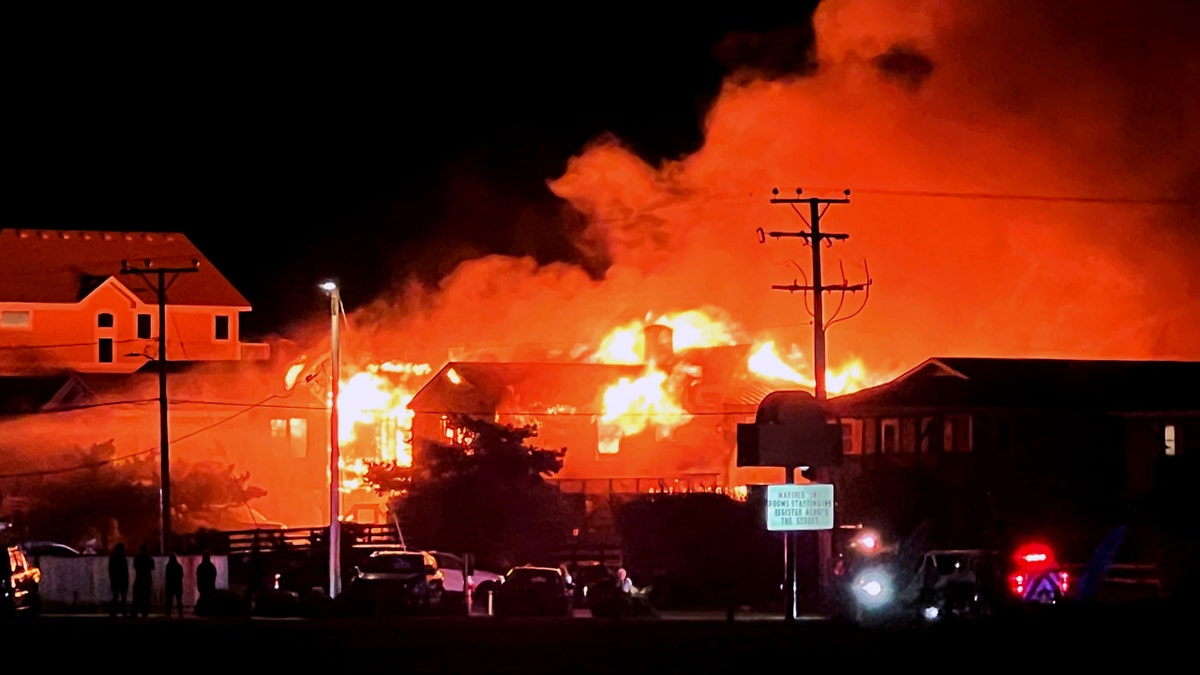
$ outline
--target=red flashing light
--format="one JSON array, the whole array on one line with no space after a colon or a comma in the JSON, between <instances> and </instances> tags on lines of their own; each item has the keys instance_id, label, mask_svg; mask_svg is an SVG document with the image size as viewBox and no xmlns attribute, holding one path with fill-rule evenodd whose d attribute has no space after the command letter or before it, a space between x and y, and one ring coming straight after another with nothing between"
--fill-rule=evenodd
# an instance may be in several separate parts
<instances>
[{"instance_id":1,"label":"red flashing light","mask_svg":"<svg viewBox=\"0 0 1200 675\"><path fill-rule=\"evenodd\" d=\"M1055 556L1053 550L1047 545L1039 543L1035 543L1025 545L1019 548L1013 556L1020 563L1026 565L1040 567L1055 564Z\"/></svg>"}]
</instances>

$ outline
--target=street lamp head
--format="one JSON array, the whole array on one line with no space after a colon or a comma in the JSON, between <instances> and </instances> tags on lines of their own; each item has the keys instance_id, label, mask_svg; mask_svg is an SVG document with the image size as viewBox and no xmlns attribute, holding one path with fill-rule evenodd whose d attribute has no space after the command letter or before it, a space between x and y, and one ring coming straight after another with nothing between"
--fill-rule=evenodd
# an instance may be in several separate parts
<instances>
[{"instance_id":1,"label":"street lamp head","mask_svg":"<svg viewBox=\"0 0 1200 675\"><path fill-rule=\"evenodd\" d=\"M328 280L323 282L319 286L319 288L327 292L332 292L336 291L338 287L336 283L332 280Z\"/></svg>"}]
</instances>

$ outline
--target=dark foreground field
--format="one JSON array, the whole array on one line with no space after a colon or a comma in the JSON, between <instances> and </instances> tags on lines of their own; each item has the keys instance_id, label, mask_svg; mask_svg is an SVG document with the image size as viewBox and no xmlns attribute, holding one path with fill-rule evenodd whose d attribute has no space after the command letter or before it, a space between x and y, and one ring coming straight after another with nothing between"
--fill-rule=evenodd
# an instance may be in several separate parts
<instances>
[{"instance_id":1,"label":"dark foreground field","mask_svg":"<svg viewBox=\"0 0 1200 675\"><path fill-rule=\"evenodd\" d=\"M177 671L309 673L336 666L339 672L380 672L380 667L407 673L749 673L786 663L819 665L858 672L870 667L930 667L939 669L1056 668L1149 664L1189 654L1193 618L1179 602L1098 607L1060 606L1036 614L912 629L866 629L818 619L786 622L781 619L743 617L731 622L713 617L679 615L637 620L452 618L330 619L110 619L105 616L43 616L31 623L6 628L6 663L55 672L117 668L125 671L162 672Z\"/></svg>"}]
</instances>

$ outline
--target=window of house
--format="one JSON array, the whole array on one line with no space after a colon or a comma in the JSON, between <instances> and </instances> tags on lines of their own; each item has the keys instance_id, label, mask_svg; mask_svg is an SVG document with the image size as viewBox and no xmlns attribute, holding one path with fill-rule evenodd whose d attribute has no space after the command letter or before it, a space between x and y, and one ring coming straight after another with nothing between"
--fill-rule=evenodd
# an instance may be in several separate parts
<instances>
[{"instance_id":1,"label":"window of house","mask_svg":"<svg viewBox=\"0 0 1200 675\"><path fill-rule=\"evenodd\" d=\"M215 316L215 323L214 338L217 340L228 340L230 337L230 320L228 316L222 315Z\"/></svg>"},{"instance_id":2,"label":"window of house","mask_svg":"<svg viewBox=\"0 0 1200 675\"><path fill-rule=\"evenodd\" d=\"M270 419L271 441L276 453L298 458L307 457L307 420L303 418Z\"/></svg>"},{"instance_id":3,"label":"window of house","mask_svg":"<svg viewBox=\"0 0 1200 675\"><path fill-rule=\"evenodd\" d=\"M899 451L899 419L885 419L881 421L880 450L881 453L895 453Z\"/></svg>"},{"instance_id":4,"label":"window of house","mask_svg":"<svg viewBox=\"0 0 1200 675\"><path fill-rule=\"evenodd\" d=\"M114 316L110 313L99 313L97 320L97 326L100 328L112 328L114 325Z\"/></svg>"},{"instance_id":5,"label":"window of house","mask_svg":"<svg viewBox=\"0 0 1200 675\"><path fill-rule=\"evenodd\" d=\"M471 444L474 440L475 434L468 429L451 424L448 416L443 415L441 419L441 426L443 437L449 442L455 445L466 446Z\"/></svg>"},{"instance_id":6,"label":"window of house","mask_svg":"<svg viewBox=\"0 0 1200 675\"><path fill-rule=\"evenodd\" d=\"M98 341L98 363L112 363L114 354L114 342L112 338L100 338Z\"/></svg>"},{"instance_id":7,"label":"window of house","mask_svg":"<svg viewBox=\"0 0 1200 675\"><path fill-rule=\"evenodd\" d=\"M1164 454L1167 456L1176 456L1176 428L1174 424L1166 424L1164 427Z\"/></svg>"},{"instance_id":8,"label":"window of house","mask_svg":"<svg viewBox=\"0 0 1200 675\"><path fill-rule=\"evenodd\" d=\"M972 448L972 436L971 417L967 415L955 415L945 418L943 425L943 450L947 452L970 452Z\"/></svg>"},{"instance_id":9,"label":"window of house","mask_svg":"<svg viewBox=\"0 0 1200 675\"><path fill-rule=\"evenodd\" d=\"M862 454L862 420L846 418L841 420L842 440L842 448L843 454L850 455L857 455Z\"/></svg>"},{"instance_id":10,"label":"window of house","mask_svg":"<svg viewBox=\"0 0 1200 675\"><path fill-rule=\"evenodd\" d=\"M925 417L920 419L919 434L919 453L927 453L931 452L931 438L933 437L934 421L933 417Z\"/></svg>"},{"instance_id":11,"label":"window of house","mask_svg":"<svg viewBox=\"0 0 1200 675\"><path fill-rule=\"evenodd\" d=\"M915 453L917 444L917 420L912 418L905 418L901 420L900 429L900 450L905 453Z\"/></svg>"},{"instance_id":12,"label":"window of house","mask_svg":"<svg viewBox=\"0 0 1200 675\"><path fill-rule=\"evenodd\" d=\"M31 325L31 312L26 310L17 311L15 310L7 310L0 313L0 327L7 328L29 328Z\"/></svg>"},{"instance_id":13,"label":"window of house","mask_svg":"<svg viewBox=\"0 0 1200 675\"><path fill-rule=\"evenodd\" d=\"M150 339L152 336L152 315L143 313L137 315L137 338L142 339Z\"/></svg>"},{"instance_id":14,"label":"window of house","mask_svg":"<svg viewBox=\"0 0 1200 675\"><path fill-rule=\"evenodd\" d=\"M596 421L597 429L597 455L615 455L619 453L621 446L622 432L619 424L601 419Z\"/></svg>"}]
</instances>

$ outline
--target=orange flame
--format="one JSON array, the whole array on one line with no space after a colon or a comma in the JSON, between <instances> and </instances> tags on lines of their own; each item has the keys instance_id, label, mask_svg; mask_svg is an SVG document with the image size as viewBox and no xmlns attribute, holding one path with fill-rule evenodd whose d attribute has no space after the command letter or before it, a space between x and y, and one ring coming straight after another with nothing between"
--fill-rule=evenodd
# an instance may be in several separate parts
<instances>
[{"instance_id":1,"label":"orange flame","mask_svg":"<svg viewBox=\"0 0 1200 675\"><path fill-rule=\"evenodd\" d=\"M763 377L795 383L811 389L815 387L815 377L804 375L778 355L773 341L766 341L754 348L748 360L748 370ZM886 377L868 375L861 361L855 358L838 369L828 369L825 376L827 393L834 395L842 395L884 382ZM800 350L793 346L789 358L802 362L806 361Z\"/></svg>"},{"instance_id":2,"label":"orange flame","mask_svg":"<svg viewBox=\"0 0 1200 675\"><path fill-rule=\"evenodd\" d=\"M668 437L673 430L690 420L684 409L664 386L668 379L667 373L653 369L638 379L622 378L606 390L603 397L603 414L599 423L600 453L611 454L617 452L621 437L639 434L652 425L658 438Z\"/></svg>"}]
</instances>

